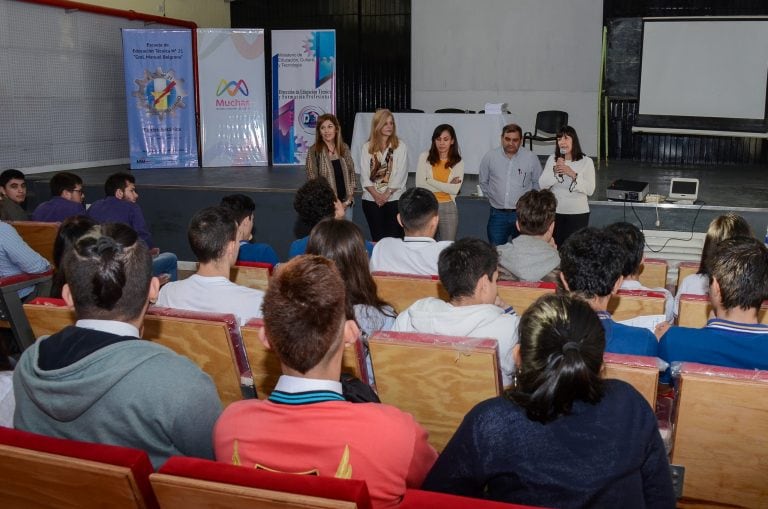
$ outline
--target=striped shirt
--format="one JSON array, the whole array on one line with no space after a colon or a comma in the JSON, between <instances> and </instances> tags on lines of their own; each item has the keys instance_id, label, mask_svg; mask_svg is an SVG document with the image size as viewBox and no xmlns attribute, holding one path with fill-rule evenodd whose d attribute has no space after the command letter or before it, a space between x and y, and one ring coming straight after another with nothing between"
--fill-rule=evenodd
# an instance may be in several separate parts
<instances>
[{"instance_id":1,"label":"striped shirt","mask_svg":"<svg viewBox=\"0 0 768 509\"><path fill-rule=\"evenodd\" d=\"M4 222L0 222L0 277L4 277L26 273L37 273L46 271L49 267L47 260L28 246L20 236L14 227ZM34 290L32 286L19 290L18 295L23 298L28 295Z\"/></svg>"}]
</instances>

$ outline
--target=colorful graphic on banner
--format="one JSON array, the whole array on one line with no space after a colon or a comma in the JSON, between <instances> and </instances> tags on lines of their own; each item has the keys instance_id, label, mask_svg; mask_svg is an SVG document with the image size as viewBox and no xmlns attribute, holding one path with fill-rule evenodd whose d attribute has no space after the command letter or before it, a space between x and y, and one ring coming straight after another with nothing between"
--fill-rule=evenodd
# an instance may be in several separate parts
<instances>
[{"instance_id":1,"label":"colorful graphic on banner","mask_svg":"<svg viewBox=\"0 0 768 509\"><path fill-rule=\"evenodd\" d=\"M201 131L202 161L204 167L239 166L262 166L268 163L267 154L265 83L264 31L260 29L197 29Z\"/></svg>"},{"instance_id":2,"label":"colorful graphic on banner","mask_svg":"<svg viewBox=\"0 0 768 509\"><path fill-rule=\"evenodd\" d=\"M166 30L122 29L131 169L153 168L198 167L197 141L195 123L195 93L191 37L191 30Z\"/></svg>"},{"instance_id":3,"label":"colorful graphic on banner","mask_svg":"<svg viewBox=\"0 0 768 509\"><path fill-rule=\"evenodd\" d=\"M302 164L309 148L314 142L317 117L325 113L335 113L335 76L336 54L334 30L273 30L272 35L272 139L274 164Z\"/></svg>"}]
</instances>

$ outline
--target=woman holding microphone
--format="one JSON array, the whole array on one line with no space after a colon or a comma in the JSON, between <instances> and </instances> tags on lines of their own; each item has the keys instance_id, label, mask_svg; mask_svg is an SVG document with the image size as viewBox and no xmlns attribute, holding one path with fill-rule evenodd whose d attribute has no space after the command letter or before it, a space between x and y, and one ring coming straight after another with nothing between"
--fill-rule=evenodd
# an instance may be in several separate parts
<instances>
[{"instance_id":1,"label":"woman holding microphone","mask_svg":"<svg viewBox=\"0 0 768 509\"><path fill-rule=\"evenodd\" d=\"M560 247L571 234L589 224L589 212L588 197L593 194L595 187L595 173L593 161L583 153L577 134L574 128L570 126L563 126L556 133L557 138L554 155L549 156L539 180L540 189L550 189L557 199L557 204L554 233L554 241Z\"/></svg>"}]
</instances>

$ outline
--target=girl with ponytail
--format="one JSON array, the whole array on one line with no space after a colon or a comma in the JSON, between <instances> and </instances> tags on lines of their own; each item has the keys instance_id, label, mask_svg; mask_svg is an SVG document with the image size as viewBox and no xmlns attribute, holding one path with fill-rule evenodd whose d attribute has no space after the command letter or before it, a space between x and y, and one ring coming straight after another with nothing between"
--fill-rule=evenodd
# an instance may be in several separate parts
<instances>
[{"instance_id":1,"label":"girl with ponytail","mask_svg":"<svg viewBox=\"0 0 768 509\"><path fill-rule=\"evenodd\" d=\"M552 294L539 299L523 314L518 328L519 340L513 351L517 372L514 386L507 394L481 403L470 411L428 475L423 489L514 503L548 507L577 508L586 507L675 508L675 501L668 460L653 411L643 397L632 386L617 380L604 380L601 375L606 336L600 320L589 304L578 297Z\"/></svg>"}]
</instances>

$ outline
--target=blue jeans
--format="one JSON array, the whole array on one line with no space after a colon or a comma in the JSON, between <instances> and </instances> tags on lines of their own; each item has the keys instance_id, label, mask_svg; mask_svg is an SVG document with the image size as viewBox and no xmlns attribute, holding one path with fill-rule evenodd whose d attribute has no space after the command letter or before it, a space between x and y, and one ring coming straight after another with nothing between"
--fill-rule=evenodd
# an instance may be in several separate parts
<instances>
[{"instance_id":1,"label":"blue jeans","mask_svg":"<svg viewBox=\"0 0 768 509\"><path fill-rule=\"evenodd\" d=\"M168 252L162 252L152 259L152 272L153 276L158 276L161 274L166 273L170 275L170 281L175 281L178 279L177 270L178 260L175 254Z\"/></svg>"},{"instance_id":2,"label":"blue jeans","mask_svg":"<svg viewBox=\"0 0 768 509\"><path fill-rule=\"evenodd\" d=\"M509 209L497 209L491 206L490 213L487 225L487 235L490 243L495 246L502 245L515 238L520 235L516 225L516 211Z\"/></svg>"}]
</instances>

